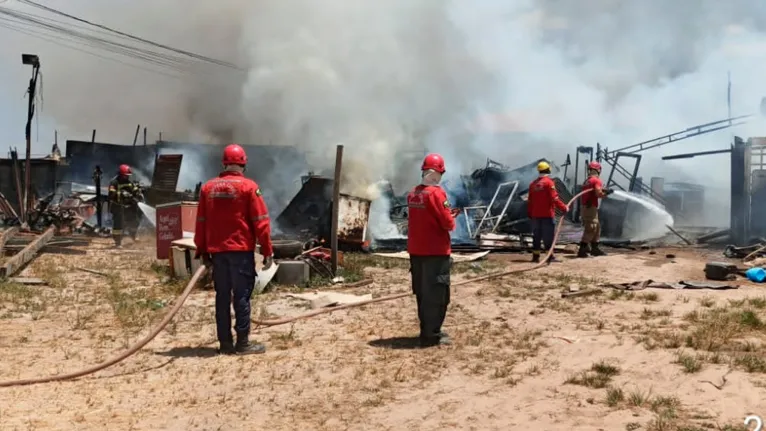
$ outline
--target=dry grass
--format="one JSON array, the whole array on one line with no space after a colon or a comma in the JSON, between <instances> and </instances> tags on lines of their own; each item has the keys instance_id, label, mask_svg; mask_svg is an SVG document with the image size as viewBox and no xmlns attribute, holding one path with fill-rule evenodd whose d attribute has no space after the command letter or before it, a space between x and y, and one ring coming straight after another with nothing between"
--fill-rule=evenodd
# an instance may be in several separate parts
<instances>
[{"instance_id":1,"label":"dry grass","mask_svg":"<svg viewBox=\"0 0 766 431\"><path fill-rule=\"evenodd\" d=\"M604 388L611 382L612 378L619 374L619 368L616 366L603 361L592 364L590 369L570 377L564 382L567 384L572 384L584 386L597 389Z\"/></svg>"},{"instance_id":2,"label":"dry grass","mask_svg":"<svg viewBox=\"0 0 766 431\"><path fill-rule=\"evenodd\" d=\"M664 348L676 349L684 347L698 353L679 353L677 362L688 372L696 372L700 370L703 362L718 363L729 363L750 373L766 373L766 339L764 331L766 324L764 323L766 303L765 298L751 298L743 300L729 301L726 305L717 306L710 300L705 298L701 301L701 307L684 315L681 324L668 330L653 330L637 338L647 349ZM645 310L645 315L654 313Z\"/></svg>"},{"instance_id":3,"label":"dry grass","mask_svg":"<svg viewBox=\"0 0 766 431\"><path fill-rule=\"evenodd\" d=\"M453 337L453 346L422 350L373 343L418 333L413 299L361 307L279 327L260 329L253 336L267 344L268 354L256 358L198 357L188 351L215 341L211 291L197 290L168 329L148 348L102 376L67 383L66 396L52 385L19 389L12 400L0 390L0 420L12 429L50 429L44 421L62 416L79 429L244 429L253 424L276 431L290 429L491 429L507 422L506 410L525 406L513 420L550 418L584 429L607 412L629 418L628 431L735 431L743 428L721 426L699 409L698 398L674 389L686 379L697 381L710 364L730 364L739 371L766 373L761 341L766 298L752 298L730 302L719 294L691 300L677 293L605 291L601 296L562 299L559 292L570 288L589 289L605 280L580 274L566 263L549 269L456 288L445 329ZM0 323L20 332L11 341L47 346L45 355L35 356L33 348L18 348L1 355L3 373L43 374L94 363L123 346L162 315L187 281L169 278L167 265L146 255L94 252L83 266L108 272L109 278L71 272L71 263L44 254L32 267L35 276L49 280L49 287L0 283ZM380 295L407 288L408 261L347 252L343 276L349 281L370 277L376 282L355 291ZM304 311L282 297L287 288L277 286L275 291L253 298L254 315L281 316ZM495 259L454 265L455 279L466 279L501 270L506 263ZM637 362L659 367L675 362L677 379L671 386L636 368ZM604 358L571 376L567 371L583 369L582 356ZM27 357L27 371L6 358ZM572 399L583 393L585 402L573 407ZM167 351L175 349L185 352L168 360ZM628 342L633 335L648 351ZM33 413L37 419L31 425L23 420ZM93 412L110 411L103 421ZM26 318L35 313L34 327ZM48 325L38 333L37 325Z\"/></svg>"}]
</instances>

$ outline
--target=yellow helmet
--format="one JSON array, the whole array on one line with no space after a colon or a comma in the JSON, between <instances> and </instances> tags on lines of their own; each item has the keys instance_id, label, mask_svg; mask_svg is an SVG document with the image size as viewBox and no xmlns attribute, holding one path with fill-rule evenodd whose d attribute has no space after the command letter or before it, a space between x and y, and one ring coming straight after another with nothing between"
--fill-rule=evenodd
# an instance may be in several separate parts
<instances>
[{"instance_id":1,"label":"yellow helmet","mask_svg":"<svg viewBox=\"0 0 766 431\"><path fill-rule=\"evenodd\" d=\"M547 162L543 161L542 161L538 163L537 168L538 172L542 172L545 171L550 170L550 166Z\"/></svg>"}]
</instances>

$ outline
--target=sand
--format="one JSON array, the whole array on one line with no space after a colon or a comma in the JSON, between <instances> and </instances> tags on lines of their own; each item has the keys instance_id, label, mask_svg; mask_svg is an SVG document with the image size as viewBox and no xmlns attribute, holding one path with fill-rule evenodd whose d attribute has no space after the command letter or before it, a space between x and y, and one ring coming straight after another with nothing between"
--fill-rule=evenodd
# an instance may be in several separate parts
<instances>
[{"instance_id":1,"label":"sand","mask_svg":"<svg viewBox=\"0 0 766 431\"><path fill-rule=\"evenodd\" d=\"M631 294L605 289L602 295L579 298L561 298L562 289L590 289L602 282L703 280L704 261L724 260L719 253L691 248L634 252L589 259L570 259L530 274L455 287L445 329L455 341L453 346L414 350L408 337L418 334L414 298L336 312L286 326L259 329L252 335L266 344L269 352L261 356L233 357L216 355L212 291L197 289L170 327L136 355L107 370L80 380L0 389L0 430L370 430L697 430L740 429L747 414L766 414L766 350L763 346L766 297L763 287L744 281L739 289L726 291L649 289ZM85 256L41 255L22 275L47 279L49 287L0 285L0 380L33 377L72 371L102 361L144 335L150 322L157 322L183 284L165 281L164 267L152 258L151 240L146 239L125 253L111 249L107 240L96 240ZM401 262L362 257L374 284L340 292L380 295L408 290L408 274ZM490 255L489 259L455 268L453 281L508 267L525 267L525 255ZM258 297L253 309L275 315L298 314L307 310L304 301L284 298L285 287ZM75 270L80 266L108 272L107 278Z\"/></svg>"}]
</instances>

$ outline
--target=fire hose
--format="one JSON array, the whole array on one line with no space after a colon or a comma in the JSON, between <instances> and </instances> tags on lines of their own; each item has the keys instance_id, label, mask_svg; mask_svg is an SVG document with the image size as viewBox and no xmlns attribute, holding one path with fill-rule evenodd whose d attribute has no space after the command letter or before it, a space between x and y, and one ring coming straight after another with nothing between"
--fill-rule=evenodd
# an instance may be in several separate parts
<instances>
[{"instance_id":1,"label":"fire hose","mask_svg":"<svg viewBox=\"0 0 766 431\"><path fill-rule=\"evenodd\" d=\"M207 267L203 265L198 268L172 307L160 322L143 338L128 349L106 361L91 367L70 373L39 378L0 382L0 387L10 387L69 380L95 373L121 362L134 354L154 339L176 315L181 308L193 289L207 272ZM300 315L278 319L264 320L253 320L254 325L268 327L282 325L341 310L382 302L390 301L411 296L410 292L385 296L351 304L347 304L329 308L317 310ZM510 275L531 271L546 265L553 252L563 225L565 214L559 218L551 247L539 263L525 268L519 268L495 273L454 283L451 286L457 286L504 277ZM566 205L570 207L575 200L590 190L577 193Z\"/></svg>"},{"instance_id":2,"label":"fire hose","mask_svg":"<svg viewBox=\"0 0 766 431\"><path fill-rule=\"evenodd\" d=\"M296 316L267 320L252 320L256 325L266 327L282 325L328 313L344 309L353 308L380 302L390 301L407 297L412 295L410 291L381 297L354 303L316 310ZM558 221L554 235L553 241L550 248L540 262L525 268L520 268L489 274L481 277L468 279L463 281L451 284L451 286L459 286L477 282L500 278L513 274L517 274L534 270L546 265L548 260L553 252L563 225L563 221L566 214L562 214ZM567 204L568 207L581 196L591 190L586 190L575 195Z\"/></svg>"}]
</instances>

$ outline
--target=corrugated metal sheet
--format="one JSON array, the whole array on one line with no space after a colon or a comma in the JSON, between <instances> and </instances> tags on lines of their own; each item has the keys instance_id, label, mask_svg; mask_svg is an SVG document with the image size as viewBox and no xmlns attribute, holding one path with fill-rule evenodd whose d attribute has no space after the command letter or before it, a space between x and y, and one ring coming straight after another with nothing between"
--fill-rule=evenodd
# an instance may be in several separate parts
<instances>
[{"instance_id":1,"label":"corrugated metal sheet","mask_svg":"<svg viewBox=\"0 0 766 431\"><path fill-rule=\"evenodd\" d=\"M355 242L359 243L364 242L366 238L371 201L369 200L344 194L341 194L339 199L338 230L338 237L339 241Z\"/></svg>"},{"instance_id":2,"label":"corrugated metal sheet","mask_svg":"<svg viewBox=\"0 0 766 431\"><path fill-rule=\"evenodd\" d=\"M100 166L104 174L103 181L105 185L115 174L120 164L125 163L131 165L136 172L141 174L137 179L148 185L151 180L157 155L166 154L180 154L184 156L180 170L177 188L193 190L197 183L205 181L220 174L223 145L160 141L155 144L144 146L133 146L102 143L92 143L88 141L66 141L66 154L70 164L68 181L92 184L92 173L96 165ZM282 146L264 146L242 145L248 155L248 168L245 173L247 177L255 180L264 191L264 198L270 210L276 212L284 208L300 186L295 180L310 169L303 153L294 147Z\"/></svg>"},{"instance_id":3,"label":"corrugated metal sheet","mask_svg":"<svg viewBox=\"0 0 766 431\"><path fill-rule=\"evenodd\" d=\"M151 178L152 170L154 165L155 149L150 146L132 146L86 141L77 141L67 140L65 153L69 165L68 174L65 180L87 184L93 184L92 174L96 166L100 166L103 173L102 185L106 186L117 173L119 165L124 164L130 165L138 179L149 183L146 179Z\"/></svg>"},{"instance_id":4,"label":"corrugated metal sheet","mask_svg":"<svg viewBox=\"0 0 766 431\"><path fill-rule=\"evenodd\" d=\"M151 184L152 188L164 191L176 191L183 159L183 154L163 154L156 157L153 176Z\"/></svg>"}]
</instances>

